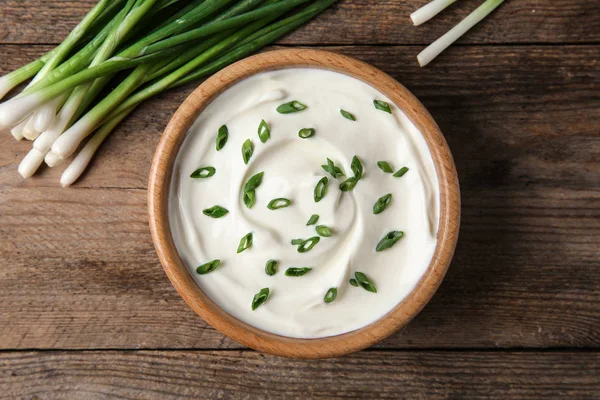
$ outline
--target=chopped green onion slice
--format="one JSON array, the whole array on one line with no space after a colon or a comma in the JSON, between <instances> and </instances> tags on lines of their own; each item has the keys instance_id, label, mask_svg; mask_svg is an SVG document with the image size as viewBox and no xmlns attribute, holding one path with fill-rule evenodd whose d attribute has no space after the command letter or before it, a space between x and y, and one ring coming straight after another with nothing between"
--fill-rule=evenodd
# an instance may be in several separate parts
<instances>
[{"instance_id":1,"label":"chopped green onion slice","mask_svg":"<svg viewBox=\"0 0 600 400\"><path fill-rule=\"evenodd\" d=\"M315 224L318 220L319 219L319 215L317 214L313 214L309 219L306 225L308 226L311 225Z\"/></svg>"},{"instance_id":2,"label":"chopped green onion slice","mask_svg":"<svg viewBox=\"0 0 600 400\"><path fill-rule=\"evenodd\" d=\"M272 276L276 274L278 270L278 262L275 260L272 259L268 261L265 266L265 271L267 275Z\"/></svg>"},{"instance_id":3,"label":"chopped green onion slice","mask_svg":"<svg viewBox=\"0 0 600 400\"><path fill-rule=\"evenodd\" d=\"M260 172L252 176L246 183L244 187L243 194L243 198L244 204L248 207L246 208L251 208L255 203L256 199L255 190L261 183L263 178L264 172Z\"/></svg>"},{"instance_id":4,"label":"chopped green onion slice","mask_svg":"<svg viewBox=\"0 0 600 400\"><path fill-rule=\"evenodd\" d=\"M386 102L378 100L374 100L373 103L376 109L386 112L391 114L392 112L389 104Z\"/></svg>"},{"instance_id":5,"label":"chopped green onion slice","mask_svg":"<svg viewBox=\"0 0 600 400\"><path fill-rule=\"evenodd\" d=\"M223 207L216 205L207 209L203 210L203 214L213 218L220 218L226 215L229 211Z\"/></svg>"},{"instance_id":6,"label":"chopped green onion slice","mask_svg":"<svg viewBox=\"0 0 600 400\"><path fill-rule=\"evenodd\" d=\"M350 285L355 286L353 287L357 287L359 286L357 281L355 280L357 279L351 278L349 281Z\"/></svg>"},{"instance_id":7,"label":"chopped green onion slice","mask_svg":"<svg viewBox=\"0 0 600 400\"><path fill-rule=\"evenodd\" d=\"M403 237L404 233L405 232L399 231L392 231L382 238L376 247L376 251L379 252L383 251L390 248L398 241Z\"/></svg>"},{"instance_id":8,"label":"chopped green onion slice","mask_svg":"<svg viewBox=\"0 0 600 400\"><path fill-rule=\"evenodd\" d=\"M243 160L245 164L249 164L248 163L252 155L254 150L254 146L250 139L248 139L243 143L242 148L242 152Z\"/></svg>"},{"instance_id":9,"label":"chopped green onion slice","mask_svg":"<svg viewBox=\"0 0 600 400\"><path fill-rule=\"evenodd\" d=\"M352 159L351 164L351 168L354 174L354 176L357 180L361 179L363 172L363 167L361 162L356 155Z\"/></svg>"},{"instance_id":10,"label":"chopped green onion slice","mask_svg":"<svg viewBox=\"0 0 600 400\"><path fill-rule=\"evenodd\" d=\"M216 170L214 167L206 166L208 167L203 167L196 170L190 175L190 177L195 179L202 178L206 178L211 177L215 174Z\"/></svg>"},{"instance_id":11,"label":"chopped green onion slice","mask_svg":"<svg viewBox=\"0 0 600 400\"><path fill-rule=\"evenodd\" d=\"M256 294L255 295L252 301L252 310L254 310L266 302L269 296L270 291L269 288L263 288Z\"/></svg>"},{"instance_id":12,"label":"chopped green onion slice","mask_svg":"<svg viewBox=\"0 0 600 400\"><path fill-rule=\"evenodd\" d=\"M289 267L285 272L285 276L296 277L302 276L304 275L312 270L312 268L306 267Z\"/></svg>"},{"instance_id":13,"label":"chopped green onion slice","mask_svg":"<svg viewBox=\"0 0 600 400\"><path fill-rule=\"evenodd\" d=\"M213 271L219 267L221 261L217 259L198 266L196 270L198 274L206 274Z\"/></svg>"},{"instance_id":14,"label":"chopped green onion slice","mask_svg":"<svg viewBox=\"0 0 600 400\"><path fill-rule=\"evenodd\" d=\"M377 164L378 166L383 172L388 173L392 173L394 172L393 169L389 163L385 161L378 161Z\"/></svg>"},{"instance_id":15,"label":"chopped green onion slice","mask_svg":"<svg viewBox=\"0 0 600 400\"><path fill-rule=\"evenodd\" d=\"M304 241L304 239L298 238L296 239L292 239L291 242L292 245L298 245L303 243Z\"/></svg>"},{"instance_id":16,"label":"chopped green onion slice","mask_svg":"<svg viewBox=\"0 0 600 400\"><path fill-rule=\"evenodd\" d=\"M340 109L340 111L341 115L345 117L347 119L352 121L356 121L356 119L353 114L342 109Z\"/></svg>"},{"instance_id":17,"label":"chopped green onion slice","mask_svg":"<svg viewBox=\"0 0 600 400\"><path fill-rule=\"evenodd\" d=\"M403 167L398 170L398 171L393 174L394 177L401 177L409 171L409 168L407 167Z\"/></svg>"},{"instance_id":18,"label":"chopped green onion slice","mask_svg":"<svg viewBox=\"0 0 600 400\"><path fill-rule=\"evenodd\" d=\"M253 236L252 232L250 232L241 239L236 253L240 253L247 249L251 247L253 243Z\"/></svg>"},{"instance_id":19,"label":"chopped green onion slice","mask_svg":"<svg viewBox=\"0 0 600 400\"><path fill-rule=\"evenodd\" d=\"M276 111L280 113L281 114L286 114L298 112L303 110L307 108L307 106L295 100L290 102L282 104L281 105L277 107Z\"/></svg>"},{"instance_id":20,"label":"chopped green onion slice","mask_svg":"<svg viewBox=\"0 0 600 400\"><path fill-rule=\"evenodd\" d=\"M287 207L291 204L291 200L284 198L277 198L270 201L267 207L272 210L274 210Z\"/></svg>"},{"instance_id":21,"label":"chopped green onion slice","mask_svg":"<svg viewBox=\"0 0 600 400\"><path fill-rule=\"evenodd\" d=\"M245 191L243 194L243 198L244 204L248 207L246 208L250 208L255 204L256 198L255 191L253 190L248 190L250 191Z\"/></svg>"},{"instance_id":22,"label":"chopped green onion slice","mask_svg":"<svg viewBox=\"0 0 600 400\"><path fill-rule=\"evenodd\" d=\"M339 187L341 191L345 192L350 191L357 185L355 184L359 181L355 177L351 177L341 183Z\"/></svg>"},{"instance_id":23,"label":"chopped green onion slice","mask_svg":"<svg viewBox=\"0 0 600 400\"><path fill-rule=\"evenodd\" d=\"M331 159L327 158L327 165L322 165L322 169L327 172L332 176L337 179L339 177L344 176L344 174L341 168L337 167Z\"/></svg>"},{"instance_id":24,"label":"chopped green onion slice","mask_svg":"<svg viewBox=\"0 0 600 400\"><path fill-rule=\"evenodd\" d=\"M379 214L385 210L387 206L391 203L392 198L392 194L390 193L379 198L373 207L373 213L375 214Z\"/></svg>"},{"instance_id":25,"label":"chopped green onion slice","mask_svg":"<svg viewBox=\"0 0 600 400\"><path fill-rule=\"evenodd\" d=\"M304 240L300 243L296 242L291 244L295 244L299 245L297 251L301 253L305 253L309 251L320 241L320 237L319 236L315 236L308 239Z\"/></svg>"},{"instance_id":26,"label":"chopped green onion slice","mask_svg":"<svg viewBox=\"0 0 600 400\"><path fill-rule=\"evenodd\" d=\"M311 128L302 128L298 133L299 137L304 139L312 137L315 133L315 129Z\"/></svg>"},{"instance_id":27,"label":"chopped green onion slice","mask_svg":"<svg viewBox=\"0 0 600 400\"><path fill-rule=\"evenodd\" d=\"M226 125L223 125L219 128L216 141L216 150L218 151L222 149L224 147L227 142L228 138L228 129Z\"/></svg>"},{"instance_id":28,"label":"chopped green onion slice","mask_svg":"<svg viewBox=\"0 0 600 400\"><path fill-rule=\"evenodd\" d=\"M327 292L324 297L324 302L326 303L330 303L336 299L338 290L334 287L331 287Z\"/></svg>"},{"instance_id":29,"label":"chopped green onion slice","mask_svg":"<svg viewBox=\"0 0 600 400\"><path fill-rule=\"evenodd\" d=\"M270 138L270 130L267 124L264 119L263 119L259 125L258 128L258 135L261 142L264 143Z\"/></svg>"},{"instance_id":30,"label":"chopped green onion slice","mask_svg":"<svg viewBox=\"0 0 600 400\"><path fill-rule=\"evenodd\" d=\"M317 202L321 201L325 196L327 192L328 184L328 178L326 177L321 178L315 187L314 192L314 201Z\"/></svg>"},{"instance_id":31,"label":"chopped green onion slice","mask_svg":"<svg viewBox=\"0 0 600 400\"><path fill-rule=\"evenodd\" d=\"M333 233L332 234L332 230L328 227L323 225L320 225L316 227L316 231L319 236L326 237L331 237Z\"/></svg>"},{"instance_id":32,"label":"chopped green onion slice","mask_svg":"<svg viewBox=\"0 0 600 400\"><path fill-rule=\"evenodd\" d=\"M364 273L360 272L355 272L356 282L357 280L358 284L366 290L373 293L377 293L377 290L375 286L368 278Z\"/></svg>"}]
</instances>

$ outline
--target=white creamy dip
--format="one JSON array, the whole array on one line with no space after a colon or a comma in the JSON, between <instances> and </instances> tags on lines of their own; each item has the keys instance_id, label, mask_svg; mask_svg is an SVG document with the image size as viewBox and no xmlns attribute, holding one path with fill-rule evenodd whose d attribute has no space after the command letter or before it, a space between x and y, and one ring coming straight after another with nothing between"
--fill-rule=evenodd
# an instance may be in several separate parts
<instances>
[{"instance_id":1,"label":"white creamy dip","mask_svg":"<svg viewBox=\"0 0 600 400\"><path fill-rule=\"evenodd\" d=\"M182 259L202 290L229 314L253 326L273 333L296 338L318 338L352 331L374 322L390 311L412 291L430 263L436 244L439 208L438 181L431 155L423 137L402 111L373 87L346 75L318 69L298 68L261 73L239 82L214 99L196 120L181 147L174 166L169 203L169 217L175 244ZM299 253L291 239L316 237L316 225L325 225L333 230L332 237L323 237L309 252ZM242 200L243 188L248 179L263 170L265 176L256 191L256 204L248 209ZM340 192L339 183L353 175L349 164L356 154L365 172L352 191ZM392 248L379 252L375 251L377 244L389 231L403 231L404 235ZM377 289L377 294L349 284L356 271L364 272ZM276 107L296 99L307 106L305 110L289 114L278 114ZM335 179L321 168L329 157L344 171L346 178ZM314 187L324 175L329 179L328 192L319 203L314 200ZM399 179L377 167L377 161L388 161L395 171L406 165L410 170ZM222 125L228 126L229 136L226 145L218 152L215 148L217 132ZM250 308L253 298L262 288L270 288L268 300L254 311ZM214 166L216 174L206 179L192 179L189 174L204 166ZM382 213L375 215L372 207L378 199L390 192L393 200ZM216 271L201 275L196 273L196 267L215 259L222 260ZM230 212L222 218L207 217L202 211L216 205L226 208ZM247 166L242 159L242 145L248 138L253 142L254 152ZM271 137L263 144L256 130L263 119L268 123ZM287 198L292 202L289 207L273 210L266 207L274 198ZM240 253L236 253L241 237L253 233L253 246ZM300 277L285 276L288 267L312 267L311 271ZM265 265L270 259L278 260L278 272L272 276L265 274ZM373 99L390 103L392 115L374 107ZM337 298L330 303L324 303L324 296L331 287L337 287ZM303 140L297 133L303 128L315 128L314 136ZM343 109L355 115L355 122L345 118L339 112ZM306 226L312 214L319 214L318 224Z\"/></svg>"}]
</instances>

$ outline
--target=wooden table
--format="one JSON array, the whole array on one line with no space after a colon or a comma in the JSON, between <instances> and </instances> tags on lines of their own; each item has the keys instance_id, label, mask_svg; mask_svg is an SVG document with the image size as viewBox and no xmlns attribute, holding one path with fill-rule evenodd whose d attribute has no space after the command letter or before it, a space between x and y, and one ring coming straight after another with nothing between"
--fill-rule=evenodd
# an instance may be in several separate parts
<instances>
[{"instance_id":1,"label":"wooden table","mask_svg":"<svg viewBox=\"0 0 600 400\"><path fill-rule=\"evenodd\" d=\"M406 17L426 0L343 0L326 14L279 42L277 46L309 46L334 50L371 63L397 78L421 99L441 126L456 159L463 194L463 224L454 262L436 297L409 326L372 349L336 360L298 361L263 355L243 348L209 327L182 302L163 272L151 243L146 212L146 189L151 157L165 123L193 86L184 87L148 102L123 124L99 151L89 172L70 190L57 186L62 167L47 170L24 182L15 170L31 144L15 141L4 131L0 145L0 398L257 398L517 398L600 398L600 2L593 0L509 0L490 18L427 68L418 68L415 54L471 11L481 1L463 0L425 27L413 28ZM59 42L92 5L93 1L0 0L0 74L33 59Z\"/></svg>"}]
</instances>

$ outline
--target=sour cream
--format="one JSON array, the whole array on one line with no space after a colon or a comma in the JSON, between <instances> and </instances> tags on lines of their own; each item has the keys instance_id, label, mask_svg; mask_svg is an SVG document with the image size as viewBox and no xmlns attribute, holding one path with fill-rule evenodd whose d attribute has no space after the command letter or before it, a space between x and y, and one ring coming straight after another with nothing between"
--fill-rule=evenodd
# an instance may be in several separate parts
<instances>
[{"instance_id":1,"label":"sour cream","mask_svg":"<svg viewBox=\"0 0 600 400\"><path fill-rule=\"evenodd\" d=\"M304 68L279 70L255 75L236 84L215 98L197 118L182 145L174 166L169 201L169 220L176 248L200 288L228 313L257 328L280 335L298 338L319 338L356 330L377 320L393 309L413 290L430 263L436 244L439 209L438 181L431 155L423 137L403 112L375 88L349 76L324 70ZM315 225L325 225L333 231L332 237L322 237L312 250L300 254L291 239L315 237ZM248 209L241 198L247 179L263 170L265 176L256 191L256 204ZM338 184L352 175L351 160L356 154L365 172L352 191L342 192ZM389 231L404 231L404 237L387 250L375 252L377 244ZM349 284L356 271L363 272L377 288L377 294ZM277 106L295 99L308 107L304 111L288 114L276 112ZM314 202L314 187L324 175L329 179L328 192L320 202ZM344 171L346 178L335 179L321 168L329 158ZM405 166L410 170L399 179L377 167L377 161L387 161L396 171ZM374 215L373 206L379 198L391 192L393 199L382 214ZM203 166L213 166L217 173L206 179L192 179L189 174ZM268 300L254 311L251 307L253 296L263 288L270 288ZM217 132L222 124L228 127L228 141L219 152L215 147ZM196 267L215 259L222 260L216 271L201 275L196 273ZM230 212L220 219L207 216L202 211L216 205L226 208ZM253 143L254 152L246 166L242 157L242 145L248 138ZM263 118L269 126L270 138L263 144L256 131ZM250 232L254 235L252 246L241 253L236 253L241 238ZM276 197L292 200L289 207L272 210L266 206ZM311 267L311 272L299 277L285 276L288 267ZM278 272L272 276L265 274L265 264L272 259L278 261ZM374 107L374 99L390 103L392 115ZM304 140L297 134L301 128L314 128L315 135ZM337 298L327 304L323 298L330 288L337 288ZM312 214L319 214L318 224L306 226ZM341 116L341 109L351 113L356 121Z\"/></svg>"}]
</instances>

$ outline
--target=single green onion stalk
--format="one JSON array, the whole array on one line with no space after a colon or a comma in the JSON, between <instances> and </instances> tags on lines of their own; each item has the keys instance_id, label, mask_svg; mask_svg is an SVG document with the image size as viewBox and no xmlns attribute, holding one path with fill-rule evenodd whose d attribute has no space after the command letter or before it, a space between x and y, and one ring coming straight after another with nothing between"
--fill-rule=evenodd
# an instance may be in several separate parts
<instances>
[{"instance_id":1,"label":"single green onion stalk","mask_svg":"<svg viewBox=\"0 0 600 400\"><path fill-rule=\"evenodd\" d=\"M427 65L447 48L473 27L487 16L501 4L502 4L504 0L487 0L462 21L448 32L418 54L417 58L421 68Z\"/></svg>"},{"instance_id":2,"label":"single green onion stalk","mask_svg":"<svg viewBox=\"0 0 600 400\"><path fill-rule=\"evenodd\" d=\"M446 8L455 2L457 0L434 0L429 3L423 6L411 14L410 17L415 27L416 26L421 25L429 20L434 17Z\"/></svg>"}]
</instances>

